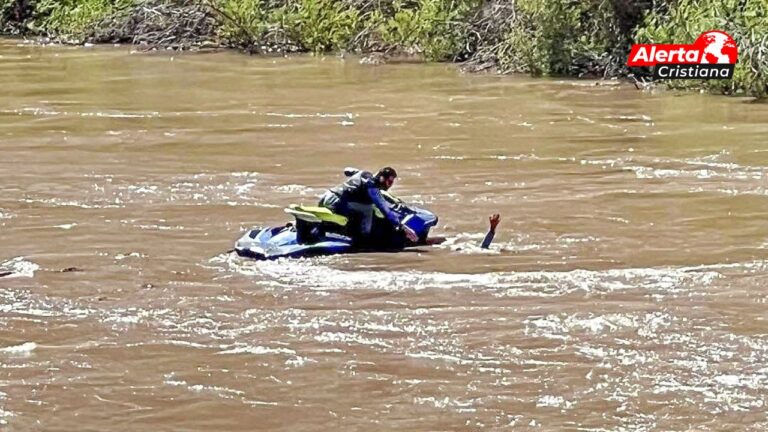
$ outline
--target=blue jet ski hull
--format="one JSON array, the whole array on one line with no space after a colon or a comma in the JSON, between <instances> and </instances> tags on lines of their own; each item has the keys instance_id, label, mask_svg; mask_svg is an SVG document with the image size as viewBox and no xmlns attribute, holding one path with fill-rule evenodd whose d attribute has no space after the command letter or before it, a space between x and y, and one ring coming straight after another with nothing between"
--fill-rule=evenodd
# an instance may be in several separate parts
<instances>
[{"instance_id":1,"label":"blue jet ski hull","mask_svg":"<svg viewBox=\"0 0 768 432\"><path fill-rule=\"evenodd\" d=\"M235 251L238 255L259 260L268 260L282 258L294 258L357 252L394 251L401 250L407 247L425 244L429 230L437 221L436 216L428 221L418 217L411 217L405 219L404 224L410 227L419 234L420 240L415 244L405 240L402 234L391 231L386 231L378 236L384 240L376 245L368 245L364 247L355 244L351 237L339 233L322 231L314 234L311 241L301 241L301 236L295 225L291 224L277 227L255 228L248 231L235 242Z\"/></svg>"},{"instance_id":2,"label":"blue jet ski hull","mask_svg":"<svg viewBox=\"0 0 768 432\"><path fill-rule=\"evenodd\" d=\"M235 244L235 252L241 256L262 260L282 258L293 258L346 253L353 251L352 239L342 235L330 233L323 236L319 241L308 244L299 243L297 232L292 226L282 226L284 227L256 228L245 233Z\"/></svg>"}]
</instances>

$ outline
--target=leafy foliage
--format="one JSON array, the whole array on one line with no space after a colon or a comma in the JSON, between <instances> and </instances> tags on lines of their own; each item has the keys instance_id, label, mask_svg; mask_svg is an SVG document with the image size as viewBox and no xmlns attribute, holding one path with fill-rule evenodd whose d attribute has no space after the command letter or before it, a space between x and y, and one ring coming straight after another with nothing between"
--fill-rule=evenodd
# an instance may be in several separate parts
<instances>
[{"instance_id":1,"label":"leafy foliage","mask_svg":"<svg viewBox=\"0 0 768 432\"><path fill-rule=\"evenodd\" d=\"M266 20L267 14L261 0L218 0L213 6L218 13L223 16L219 30L219 35L226 40L231 42L236 45L245 46L249 46L257 42L266 30L267 25Z\"/></svg>"},{"instance_id":2,"label":"leafy foliage","mask_svg":"<svg viewBox=\"0 0 768 432\"><path fill-rule=\"evenodd\" d=\"M497 50L499 67L504 71L526 72L536 75L610 75L621 69L629 43L628 36L620 31L634 15L626 13L627 2L616 1L588 0L578 2L563 0L519 0L514 18Z\"/></svg>"},{"instance_id":3,"label":"leafy foliage","mask_svg":"<svg viewBox=\"0 0 768 432\"><path fill-rule=\"evenodd\" d=\"M356 9L336 0L296 0L277 10L274 15L285 30L288 36L298 41L309 51L318 53L348 48L354 36L360 29L361 22L360 12Z\"/></svg>"},{"instance_id":4,"label":"leafy foliage","mask_svg":"<svg viewBox=\"0 0 768 432\"><path fill-rule=\"evenodd\" d=\"M768 3L764 0L680 0L667 11L654 11L648 14L642 26L636 30L636 39L642 43L691 43L702 33L708 30L718 29L727 32L735 39L739 49L739 57L732 80L677 80L667 82L669 86L680 88L702 88L715 92L729 94L745 94L760 97L768 97Z\"/></svg>"},{"instance_id":5,"label":"leafy foliage","mask_svg":"<svg viewBox=\"0 0 768 432\"><path fill-rule=\"evenodd\" d=\"M437 61L454 60L461 54L467 40L468 20L469 14L479 6L480 2L474 1L419 0L415 3L396 0L392 8L394 13L387 18L380 10L373 20L376 25L382 40L385 44L414 52L423 53L427 60Z\"/></svg>"},{"instance_id":6,"label":"leafy foliage","mask_svg":"<svg viewBox=\"0 0 768 432\"><path fill-rule=\"evenodd\" d=\"M95 25L110 15L125 11L133 5L133 0L38 0L35 6L35 17L30 26L46 33L56 34L80 40L84 39L86 35L90 33Z\"/></svg>"}]
</instances>

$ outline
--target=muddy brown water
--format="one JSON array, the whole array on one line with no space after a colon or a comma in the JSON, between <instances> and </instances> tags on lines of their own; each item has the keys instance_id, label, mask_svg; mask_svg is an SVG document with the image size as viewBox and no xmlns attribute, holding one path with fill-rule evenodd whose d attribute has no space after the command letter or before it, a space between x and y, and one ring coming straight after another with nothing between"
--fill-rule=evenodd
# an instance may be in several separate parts
<instances>
[{"instance_id":1,"label":"muddy brown water","mask_svg":"<svg viewBox=\"0 0 768 432\"><path fill-rule=\"evenodd\" d=\"M4 40L0 45L0 271L12 273L0 279L0 429L27 430L263 430L296 431L343 430L627 430L765 430L768 389L768 326L765 301L768 278L768 106L737 99L694 94L644 93L623 85L463 74L446 65L362 66L354 59L300 57L272 59L230 54L130 54L130 48L37 47ZM340 181L345 165L370 169L393 164L402 174L393 192L438 213L448 244L400 254L371 254L257 263L226 254L236 237L252 225L284 223L283 207L293 202L313 203L326 187ZM503 218L492 250L478 250L489 215L497 211Z\"/></svg>"}]
</instances>

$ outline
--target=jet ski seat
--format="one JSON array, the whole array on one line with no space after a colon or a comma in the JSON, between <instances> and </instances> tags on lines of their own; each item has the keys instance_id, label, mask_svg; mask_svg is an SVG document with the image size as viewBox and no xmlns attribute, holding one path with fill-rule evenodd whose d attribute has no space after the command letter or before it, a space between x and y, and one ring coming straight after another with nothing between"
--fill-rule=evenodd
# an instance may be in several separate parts
<instances>
[{"instance_id":1,"label":"jet ski seat","mask_svg":"<svg viewBox=\"0 0 768 432\"><path fill-rule=\"evenodd\" d=\"M327 233L334 233L345 234L347 229L348 218L344 216L334 213L328 208L316 206L304 206L294 204L285 209L285 212L294 216L296 220L295 230L298 244L311 244L319 242L325 237Z\"/></svg>"},{"instance_id":2,"label":"jet ski seat","mask_svg":"<svg viewBox=\"0 0 768 432\"><path fill-rule=\"evenodd\" d=\"M348 221L347 217L334 213L328 208L316 206L305 206L293 204L284 210L285 212L294 216L297 220L317 224L328 223L337 225L343 227L347 225Z\"/></svg>"}]
</instances>

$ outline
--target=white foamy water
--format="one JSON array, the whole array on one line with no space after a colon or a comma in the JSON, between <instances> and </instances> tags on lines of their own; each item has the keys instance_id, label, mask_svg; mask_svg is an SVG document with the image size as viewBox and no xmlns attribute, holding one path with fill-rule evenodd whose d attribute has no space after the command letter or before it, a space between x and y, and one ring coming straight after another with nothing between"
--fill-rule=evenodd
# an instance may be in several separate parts
<instances>
[{"instance_id":1,"label":"white foamy water","mask_svg":"<svg viewBox=\"0 0 768 432\"><path fill-rule=\"evenodd\" d=\"M612 269L603 271L577 270L559 272L549 271L525 272L492 272L476 274L409 271L409 272L344 270L335 268L312 260L297 260L285 259L257 262L228 255L212 258L211 263L222 264L232 271L249 276L258 276L277 286L295 289L299 287L309 290L379 290L390 291L436 289L464 289L488 292L498 296L561 296L576 292L593 293L605 293L615 291L640 289L652 291L661 295L682 293L700 285L707 285L722 275L715 271L699 271L683 268L642 268Z\"/></svg>"},{"instance_id":2,"label":"white foamy water","mask_svg":"<svg viewBox=\"0 0 768 432\"><path fill-rule=\"evenodd\" d=\"M8 260L0 262L0 273L5 272L11 273L5 276L5 278L24 277L29 278L34 277L35 272L40 269L39 265L22 257L16 257Z\"/></svg>"},{"instance_id":3,"label":"white foamy water","mask_svg":"<svg viewBox=\"0 0 768 432\"><path fill-rule=\"evenodd\" d=\"M4 347L0 349L0 354L13 355L25 355L29 354L37 348L37 344L33 342L27 342L20 345Z\"/></svg>"}]
</instances>

